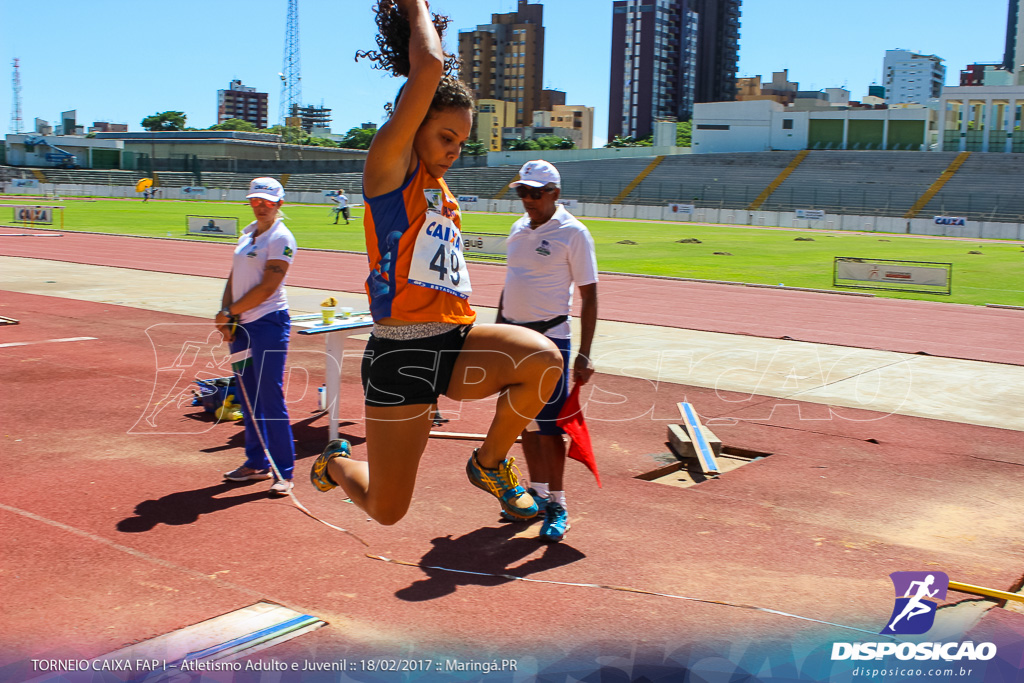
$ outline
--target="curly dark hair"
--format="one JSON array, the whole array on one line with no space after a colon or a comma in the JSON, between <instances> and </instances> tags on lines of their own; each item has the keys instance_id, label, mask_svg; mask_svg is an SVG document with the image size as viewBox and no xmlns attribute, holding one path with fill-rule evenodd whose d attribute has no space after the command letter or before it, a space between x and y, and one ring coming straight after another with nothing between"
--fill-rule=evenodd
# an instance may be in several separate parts
<instances>
[{"instance_id":1,"label":"curly dark hair","mask_svg":"<svg viewBox=\"0 0 1024 683\"><path fill-rule=\"evenodd\" d=\"M397 77L408 77L410 70L410 64L408 51L411 34L411 27L407 16L402 13L394 0L379 0L373 9L376 15L376 22L378 29L376 40L379 49L372 51L357 51L355 56L356 62L363 57L374 62L373 68L388 71ZM450 21L450 17L432 13L433 23L442 41ZM456 55L445 52L444 70L446 74L457 72L461 63Z\"/></svg>"},{"instance_id":2,"label":"curly dark hair","mask_svg":"<svg viewBox=\"0 0 1024 683\"><path fill-rule=\"evenodd\" d=\"M430 106L430 110L459 109L475 109L475 97L469 86L454 75L444 74L441 79ZM405 87L404 83L396 95L394 103L388 103L384 106L388 116L392 115L395 107L400 99Z\"/></svg>"},{"instance_id":3,"label":"curly dark hair","mask_svg":"<svg viewBox=\"0 0 1024 683\"><path fill-rule=\"evenodd\" d=\"M378 29L376 41L379 50L367 51L356 51L355 61L365 58L373 62L373 68L389 72L396 77L409 77L410 65L408 48L411 35L411 27L407 16L402 13L394 0L379 0L373 8ZM471 89L456 76L461 64L456 55L444 51L444 73L431 105L431 109L463 108L473 109L475 102ZM450 21L449 17L432 13L433 23L442 41ZM394 104L389 103L384 107L389 115L393 113ZM395 100L396 104L402 93L401 88Z\"/></svg>"}]
</instances>

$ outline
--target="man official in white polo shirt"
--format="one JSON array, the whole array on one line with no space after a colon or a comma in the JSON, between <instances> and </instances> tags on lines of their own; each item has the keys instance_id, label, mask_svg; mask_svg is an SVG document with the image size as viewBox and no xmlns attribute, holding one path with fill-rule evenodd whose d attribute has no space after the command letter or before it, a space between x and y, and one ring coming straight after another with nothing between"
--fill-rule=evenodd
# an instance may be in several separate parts
<instances>
[{"instance_id":1,"label":"man official in white polo shirt","mask_svg":"<svg viewBox=\"0 0 1024 683\"><path fill-rule=\"evenodd\" d=\"M567 397L571 333L569 320L574 287L578 290L582 301L580 346L571 372L576 385L587 383L594 371L590 356L597 318L597 266L593 239L585 226L557 202L560 195L560 174L552 164L542 160L526 162L521 170L519 179L511 184L522 201L526 213L513 224L509 237L506 279L498 311L498 322L530 327L550 338L562 350L564 374L549 402L523 434L523 449L530 473L531 492L544 518L540 533L541 539L551 542L561 541L569 527L563 480L566 452L564 432L554 423Z\"/></svg>"}]
</instances>

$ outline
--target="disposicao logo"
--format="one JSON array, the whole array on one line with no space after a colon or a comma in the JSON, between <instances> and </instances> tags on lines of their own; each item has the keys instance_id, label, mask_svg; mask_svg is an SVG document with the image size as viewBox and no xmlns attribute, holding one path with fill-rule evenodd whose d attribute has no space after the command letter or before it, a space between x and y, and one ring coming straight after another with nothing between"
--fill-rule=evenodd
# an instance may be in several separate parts
<instances>
[{"instance_id":1,"label":"disposicao logo","mask_svg":"<svg viewBox=\"0 0 1024 683\"><path fill-rule=\"evenodd\" d=\"M945 599L949 581L947 573L935 571L936 572L893 572L890 576L895 588L896 596L894 608L887 625L880 633L885 635L906 634L923 634L932 628L938 603L927 598Z\"/></svg>"},{"instance_id":2,"label":"disposicao logo","mask_svg":"<svg viewBox=\"0 0 1024 683\"><path fill-rule=\"evenodd\" d=\"M924 634L932 628L937 610L937 600L945 600L949 581L947 574L939 571L919 572L895 572L889 575L895 587L895 605L885 627L880 633L887 636ZM887 642L833 643L831 660L879 660L890 655L900 660L986 661L995 657L997 650L995 644L988 642L975 644L971 641L959 642Z\"/></svg>"}]
</instances>

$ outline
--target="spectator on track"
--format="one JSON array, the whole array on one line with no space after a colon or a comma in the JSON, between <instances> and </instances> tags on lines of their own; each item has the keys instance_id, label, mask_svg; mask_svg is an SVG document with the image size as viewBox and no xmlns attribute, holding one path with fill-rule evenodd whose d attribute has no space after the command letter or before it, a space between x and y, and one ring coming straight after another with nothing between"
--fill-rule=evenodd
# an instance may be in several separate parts
<instances>
[{"instance_id":1,"label":"spectator on track","mask_svg":"<svg viewBox=\"0 0 1024 683\"><path fill-rule=\"evenodd\" d=\"M597 285L598 275L594 242L586 227L557 202L560 195L560 175L554 165L542 160L534 160L523 165L518 180L511 183L523 203L525 214L513 224L508 241L506 278L498 309L498 321L530 328L544 334L559 348L563 359L563 372L560 381L546 404L522 435L522 447L529 470L531 487L528 491L537 503L544 518L539 537L548 542L560 542L569 528L563 480L566 456L565 432L555 423L569 392L569 364L571 333L569 320L574 286L578 289L582 302L580 347L573 366L573 380L576 385L586 384L594 372L590 358L597 318Z\"/></svg>"},{"instance_id":2,"label":"spectator on track","mask_svg":"<svg viewBox=\"0 0 1024 683\"><path fill-rule=\"evenodd\" d=\"M338 219L339 215L344 216L347 225L350 223L350 217L348 205L349 200L343 189L339 189L332 199L337 204L333 209L335 219L333 224L338 224Z\"/></svg>"},{"instance_id":3,"label":"spectator on track","mask_svg":"<svg viewBox=\"0 0 1024 683\"><path fill-rule=\"evenodd\" d=\"M284 286L285 278L297 248L295 238L278 216L284 195L283 186L273 178L262 177L252 180L247 197L256 219L243 229L234 252L231 271L222 296L222 307L214 320L234 355L248 349L251 357L236 364L236 374L245 391L241 404L244 419L246 462L224 476L227 480L241 482L275 478L266 455L268 450L281 476L270 488L271 495L285 495L291 490L295 451L293 437L283 391L284 370L289 341L290 318Z\"/></svg>"}]
</instances>

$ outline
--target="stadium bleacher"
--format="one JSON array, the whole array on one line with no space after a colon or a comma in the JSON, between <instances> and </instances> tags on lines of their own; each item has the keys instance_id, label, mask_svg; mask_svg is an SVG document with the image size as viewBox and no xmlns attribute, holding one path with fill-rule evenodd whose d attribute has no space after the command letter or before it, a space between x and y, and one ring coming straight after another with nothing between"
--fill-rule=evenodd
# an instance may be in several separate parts
<instances>
[{"instance_id":1,"label":"stadium bleacher","mask_svg":"<svg viewBox=\"0 0 1024 683\"><path fill-rule=\"evenodd\" d=\"M922 210L921 215L955 215L990 220L1006 220L1024 222L1024 197L1018 188L1024 176L1024 156L1019 154L987 153L974 152L960 169Z\"/></svg>"},{"instance_id":2,"label":"stadium bleacher","mask_svg":"<svg viewBox=\"0 0 1024 683\"><path fill-rule=\"evenodd\" d=\"M344 189L347 194L356 194L361 192L362 173L339 173L335 174L323 173L316 174L293 174L288 177L285 185L286 191L319 192L325 190L333 190ZM248 187L248 179L244 187Z\"/></svg>"},{"instance_id":3,"label":"stadium bleacher","mask_svg":"<svg viewBox=\"0 0 1024 683\"><path fill-rule=\"evenodd\" d=\"M769 211L791 211L797 209L823 209L835 214L902 216L927 192L958 155L954 152L873 151L812 150L758 208ZM796 157L797 152L765 152L667 156L620 201L624 204L664 205L670 202L691 203L704 208L746 209ZM1024 221L1024 196L1014 190L1018 179L1024 175L1024 157L1015 154L973 153L938 193L918 211L918 216L951 215L990 221ZM653 163L654 157L562 162L557 164L562 176L562 197L590 203L612 203ZM514 198L505 188L516 176L519 166L455 168L444 176L454 194ZM48 182L77 185L133 185L146 174L141 171L66 169L41 168ZM344 188L351 196L360 193L362 173L291 173L286 180L287 192L316 192ZM246 189L254 174L211 172L201 172L201 184L212 189ZM158 186L177 187L198 184L194 173L162 171L156 173ZM0 166L0 178L34 177L32 169Z\"/></svg>"},{"instance_id":4,"label":"stadium bleacher","mask_svg":"<svg viewBox=\"0 0 1024 683\"><path fill-rule=\"evenodd\" d=\"M476 195L482 198L492 198L501 193L504 188L517 177L518 167L506 166L498 167L461 168L449 170L445 175L445 180L452 192L457 195Z\"/></svg>"},{"instance_id":5,"label":"stadium bleacher","mask_svg":"<svg viewBox=\"0 0 1024 683\"><path fill-rule=\"evenodd\" d=\"M893 151L813 151L773 193L761 208L765 210L790 210L794 208L823 209L833 213L903 216L956 157L958 153L912 153Z\"/></svg>"},{"instance_id":6,"label":"stadium bleacher","mask_svg":"<svg viewBox=\"0 0 1024 683\"><path fill-rule=\"evenodd\" d=\"M669 202L692 203L706 207L743 209L748 206L796 156L796 152L767 152L708 155L683 155L667 157L624 199L623 203L663 205Z\"/></svg>"},{"instance_id":7,"label":"stadium bleacher","mask_svg":"<svg viewBox=\"0 0 1024 683\"><path fill-rule=\"evenodd\" d=\"M57 184L78 185L100 185L133 186L142 178L147 176L143 171L130 171L87 169L78 169L74 170L51 168L46 168L42 170L48 182Z\"/></svg>"},{"instance_id":8,"label":"stadium bleacher","mask_svg":"<svg viewBox=\"0 0 1024 683\"><path fill-rule=\"evenodd\" d=\"M609 159L558 163L557 167L562 177L562 197L583 202L609 203L623 191L652 161L652 157Z\"/></svg>"}]
</instances>

